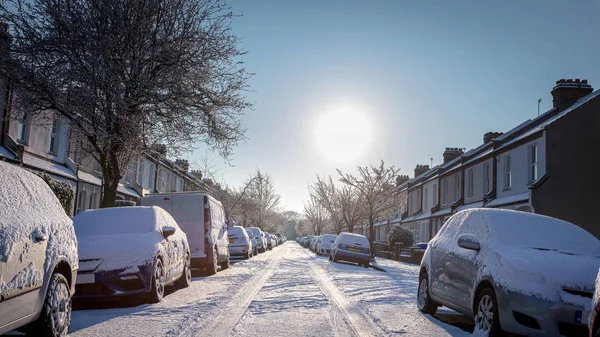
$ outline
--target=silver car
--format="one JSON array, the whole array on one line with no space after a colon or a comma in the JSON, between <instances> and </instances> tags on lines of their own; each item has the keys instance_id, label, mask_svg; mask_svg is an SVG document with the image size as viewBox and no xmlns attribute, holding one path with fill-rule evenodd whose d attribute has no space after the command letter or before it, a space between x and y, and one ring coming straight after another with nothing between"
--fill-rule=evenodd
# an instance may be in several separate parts
<instances>
[{"instance_id":1,"label":"silver car","mask_svg":"<svg viewBox=\"0 0 600 337\"><path fill-rule=\"evenodd\" d=\"M243 257L244 259L248 259L252 257L253 251L252 242L248 234L244 228L240 226L234 226L228 229L228 233L230 249L230 255L233 257Z\"/></svg>"},{"instance_id":2,"label":"silver car","mask_svg":"<svg viewBox=\"0 0 600 337\"><path fill-rule=\"evenodd\" d=\"M254 236L254 234L249 229L245 229L252 243L252 256L258 255L258 238Z\"/></svg>"},{"instance_id":3,"label":"silver car","mask_svg":"<svg viewBox=\"0 0 600 337\"><path fill-rule=\"evenodd\" d=\"M570 335L574 332L587 330L586 324L590 313L590 299L593 293L596 274L600 266L600 241L583 229L565 221L529 213L495 209L475 209L459 212L450 218L428 246L421 264L417 302L419 310L432 315L441 304L475 319L476 328L493 336L505 331L515 334L533 336L549 336Z\"/></svg>"}]
</instances>

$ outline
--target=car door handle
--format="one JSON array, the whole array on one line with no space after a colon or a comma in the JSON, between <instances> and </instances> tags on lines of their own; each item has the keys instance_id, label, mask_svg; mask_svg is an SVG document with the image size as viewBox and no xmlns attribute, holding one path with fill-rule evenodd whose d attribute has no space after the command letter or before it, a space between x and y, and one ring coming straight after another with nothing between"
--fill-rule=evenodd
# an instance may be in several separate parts
<instances>
[{"instance_id":1,"label":"car door handle","mask_svg":"<svg viewBox=\"0 0 600 337\"><path fill-rule=\"evenodd\" d=\"M48 236L44 234L38 233L36 234L35 235L35 242L41 242L46 241L48 240Z\"/></svg>"}]
</instances>

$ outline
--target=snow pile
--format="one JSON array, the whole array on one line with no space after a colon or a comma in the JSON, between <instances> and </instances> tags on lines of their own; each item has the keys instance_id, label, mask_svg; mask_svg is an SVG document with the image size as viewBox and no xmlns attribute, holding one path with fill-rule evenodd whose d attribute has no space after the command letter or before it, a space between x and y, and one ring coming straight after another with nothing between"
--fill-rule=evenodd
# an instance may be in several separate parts
<instances>
[{"instance_id":1,"label":"snow pile","mask_svg":"<svg viewBox=\"0 0 600 337\"><path fill-rule=\"evenodd\" d=\"M52 191L44 181L35 175L17 166L0 161L0 215L0 240L4 247L4 253L1 262L16 263L23 263L22 259L27 257L26 246L34 242L39 235L47 236L46 257L44 268L44 272L51 272L60 259L66 260L73 269L78 268L77 243L71 220L66 214L58 200ZM21 281L26 282L32 278L20 278L18 282L11 280L4 280L6 291L10 287L22 287ZM34 275L33 271L29 271L28 275Z\"/></svg>"},{"instance_id":2,"label":"snow pile","mask_svg":"<svg viewBox=\"0 0 600 337\"><path fill-rule=\"evenodd\" d=\"M481 250L476 258L480 267L477 278L474 282L473 290L482 278L491 278L497 286L549 301L561 301L582 306L582 301L561 290L563 288L582 290L592 290L597 270L600 266L600 241L584 230L570 223L552 218L534 214L506 210L476 209L460 212L453 216L431 243L467 258L472 258L473 252L457 246L458 237L462 234L474 234L479 239Z\"/></svg>"},{"instance_id":3,"label":"snow pile","mask_svg":"<svg viewBox=\"0 0 600 337\"><path fill-rule=\"evenodd\" d=\"M589 319L587 321L591 324L593 321L594 316L593 318L594 313L592 310L596 308L593 307L597 306L600 302L600 268L595 282L595 289L592 301L592 306ZM590 325L589 329L591 330L592 328ZM0 283L1 285L1 281L0 279Z\"/></svg>"},{"instance_id":4,"label":"snow pile","mask_svg":"<svg viewBox=\"0 0 600 337\"><path fill-rule=\"evenodd\" d=\"M81 213L74 218L75 231L79 242L79 259L84 260L101 260L100 264L94 271L107 271L125 269L124 273L134 273L138 266L154 264L155 255L160 252L169 258L177 269L183 268L183 257L175 259L175 257L186 252L188 245L186 236L169 214L161 208L154 206L152 207L126 207L89 210ZM163 245L164 238L161 229L166 226L176 227L175 234L169 237L169 245Z\"/></svg>"}]
</instances>

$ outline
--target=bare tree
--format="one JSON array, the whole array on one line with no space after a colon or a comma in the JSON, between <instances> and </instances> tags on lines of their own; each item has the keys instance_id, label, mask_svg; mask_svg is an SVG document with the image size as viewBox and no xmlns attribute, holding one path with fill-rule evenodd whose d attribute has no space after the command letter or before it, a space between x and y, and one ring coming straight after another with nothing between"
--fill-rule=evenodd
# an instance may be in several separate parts
<instances>
[{"instance_id":1,"label":"bare tree","mask_svg":"<svg viewBox=\"0 0 600 337\"><path fill-rule=\"evenodd\" d=\"M9 24L13 38L10 50L11 59L2 58L0 70L25 99L31 112L50 110L65 117L70 123L73 137L80 140L81 150L99 163L104 177L101 207L113 206L119 181L125 173L131 159L157 144L167 144L172 154L190 148L197 142L204 142L227 159L238 141L244 138L245 128L242 122L243 111L251 106L242 94L246 89L249 76L240 59L244 52L238 48L238 38L231 33L230 24L233 14L224 2L215 0L6 0L0 8L0 17Z\"/></svg>"},{"instance_id":2,"label":"bare tree","mask_svg":"<svg viewBox=\"0 0 600 337\"><path fill-rule=\"evenodd\" d=\"M319 201L315 196L311 196L309 200L304 203L304 214L307 219L311 224L312 228L312 233L315 235L321 235L322 232L327 220L327 211L323 205Z\"/></svg>"},{"instance_id":3,"label":"bare tree","mask_svg":"<svg viewBox=\"0 0 600 337\"><path fill-rule=\"evenodd\" d=\"M348 232L353 232L355 226L360 225L365 218L365 209L363 199L357 189L351 186L347 185L339 189L338 198L342 216L347 228Z\"/></svg>"},{"instance_id":4,"label":"bare tree","mask_svg":"<svg viewBox=\"0 0 600 337\"><path fill-rule=\"evenodd\" d=\"M322 206L327 212L335 230L338 234L343 230L344 224L344 219L340 202L340 197L338 189L335 185L331 177L328 177L328 180L325 180L318 176L317 175L317 180L313 185L309 187L309 192L312 198Z\"/></svg>"},{"instance_id":5,"label":"bare tree","mask_svg":"<svg viewBox=\"0 0 600 337\"><path fill-rule=\"evenodd\" d=\"M257 169L256 174L244 184L248 186L242 201L242 207L245 211L249 225L255 226L266 229L274 229L273 217L280 211L281 196L275 192L273 180L268 174L264 173Z\"/></svg>"},{"instance_id":6,"label":"bare tree","mask_svg":"<svg viewBox=\"0 0 600 337\"><path fill-rule=\"evenodd\" d=\"M337 172L340 176L340 181L346 185L354 187L360 194L364 201L366 208L366 214L369 224L369 240L371 247L373 247L374 231L374 222L379 219L385 216L397 207L395 179L399 169L395 169L394 166L386 167L382 159L379 166L372 166L358 167L358 176L356 177L350 174L341 172L338 168Z\"/></svg>"}]
</instances>

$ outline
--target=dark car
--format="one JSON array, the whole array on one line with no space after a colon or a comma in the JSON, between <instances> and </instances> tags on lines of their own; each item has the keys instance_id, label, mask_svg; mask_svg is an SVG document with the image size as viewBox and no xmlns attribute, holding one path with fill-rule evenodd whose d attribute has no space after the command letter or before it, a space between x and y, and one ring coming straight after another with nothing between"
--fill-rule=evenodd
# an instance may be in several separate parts
<instances>
[{"instance_id":1,"label":"dark car","mask_svg":"<svg viewBox=\"0 0 600 337\"><path fill-rule=\"evenodd\" d=\"M368 240L365 236L357 234L342 232L336 238L331 246L329 258L332 262L343 261L353 262L368 268L369 266L371 257L370 252L370 245Z\"/></svg>"},{"instance_id":2,"label":"dark car","mask_svg":"<svg viewBox=\"0 0 600 337\"><path fill-rule=\"evenodd\" d=\"M75 230L79 244L79 268L76 287L76 298L104 298L113 296L142 295L148 301L154 303L159 302L163 299L165 286L174 282L178 288L188 287L191 281L190 254L186 235L178 226L174 219L162 208L154 206L152 207L130 207L110 208L86 211L73 218Z\"/></svg>"}]
</instances>

